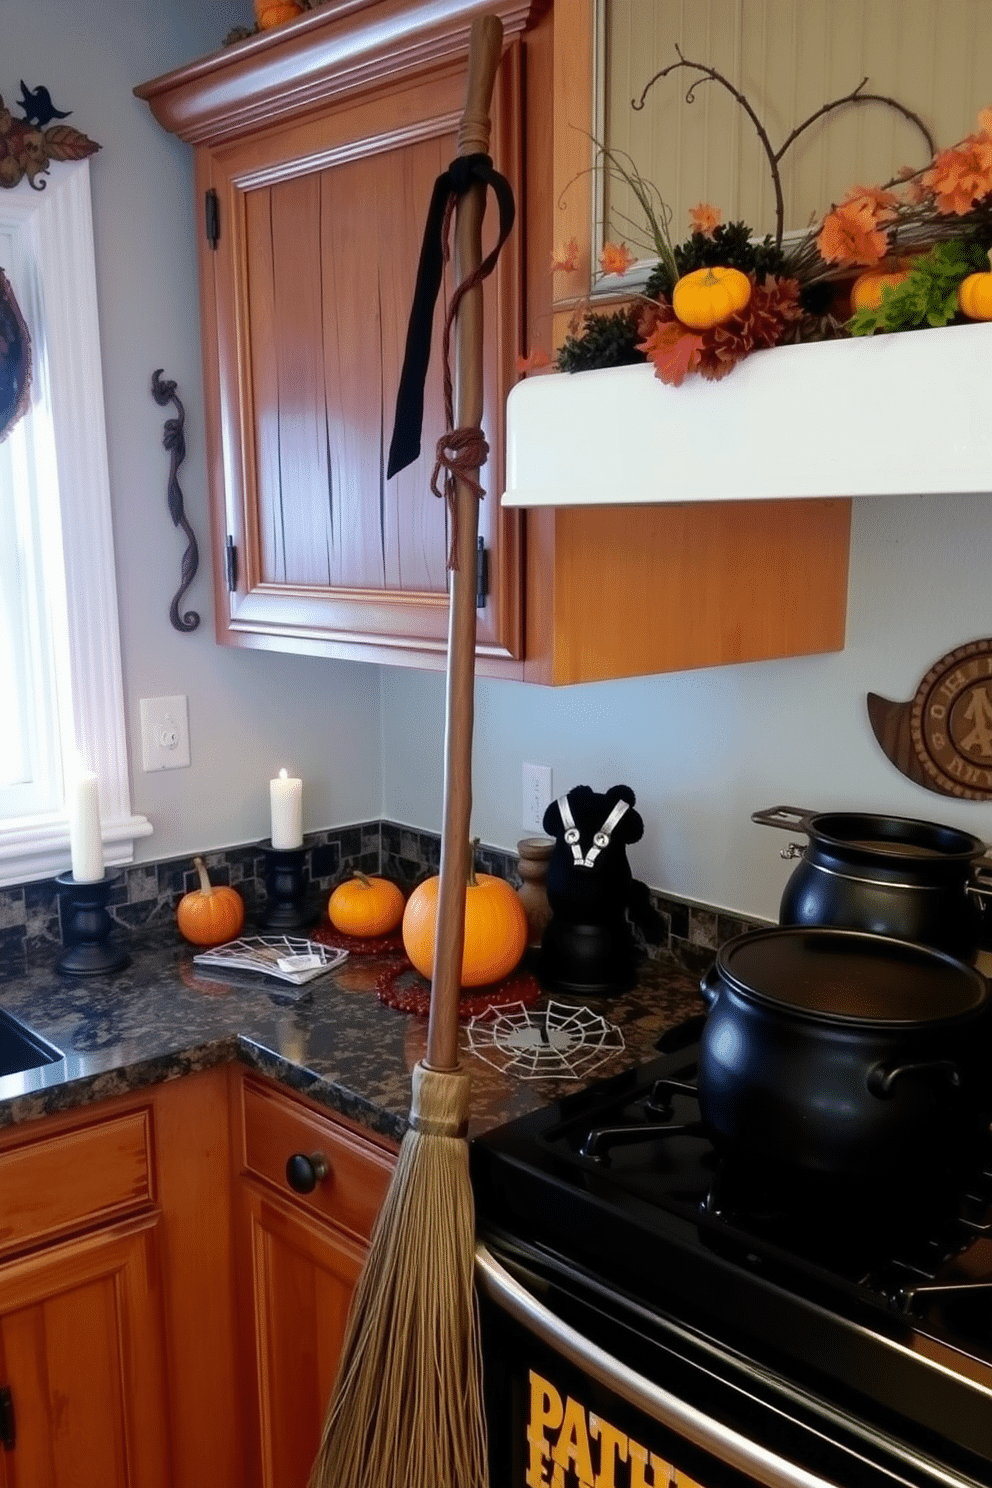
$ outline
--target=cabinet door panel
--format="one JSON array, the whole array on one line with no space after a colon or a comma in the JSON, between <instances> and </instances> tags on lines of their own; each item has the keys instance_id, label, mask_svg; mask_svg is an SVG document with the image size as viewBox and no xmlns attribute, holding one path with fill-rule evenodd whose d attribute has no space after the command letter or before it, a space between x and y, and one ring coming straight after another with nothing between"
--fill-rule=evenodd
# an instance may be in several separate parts
<instances>
[{"instance_id":1,"label":"cabinet door panel","mask_svg":"<svg viewBox=\"0 0 992 1488\"><path fill-rule=\"evenodd\" d=\"M437 441L445 431L440 348L450 269L435 313L432 361L425 392L422 454L408 469L387 480L388 451L426 210L436 178L455 155L464 80L459 70L267 134L219 148L201 173L220 194L222 229L205 303L217 322L207 354L207 381L216 376L224 447L211 461L227 486L216 506L238 550L237 589L221 601L220 638L253 645L248 634L391 644L443 655L447 632L448 512L430 490ZM519 656L521 646L519 513L500 511L503 390L516 349L519 255L512 239L485 290L484 427L492 452L482 478L490 496L480 506L480 535L492 556L492 594L477 616L483 654ZM500 130L511 154L518 149L512 117L520 89L518 58L502 68L494 112L494 156L512 177L516 166L499 158ZM487 249L496 239L496 212L490 209L483 231Z\"/></svg>"},{"instance_id":2,"label":"cabinet door panel","mask_svg":"<svg viewBox=\"0 0 992 1488\"><path fill-rule=\"evenodd\" d=\"M12 1394L17 1441L6 1462L9 1488L166 1488L171 1481L157 1221L156 1217L102 1231L6 1264L0 1271L0 1360Z\"/></svg>"},{"instance_id":3,"label":"cabinet door panel","mask_svg":"<svg viewBox=\"0 0 992 1488\"><path fill-rule=\"evenodd\" d=\"M247 1181L242 1184L243 1217L250 1237L262 1481L264 1488L305 1488L318 1446L327 1403L334 1380L350 1299L362 1265L362 1247L288 1207L261 1196Z\"/></svg>"}]
</instances>

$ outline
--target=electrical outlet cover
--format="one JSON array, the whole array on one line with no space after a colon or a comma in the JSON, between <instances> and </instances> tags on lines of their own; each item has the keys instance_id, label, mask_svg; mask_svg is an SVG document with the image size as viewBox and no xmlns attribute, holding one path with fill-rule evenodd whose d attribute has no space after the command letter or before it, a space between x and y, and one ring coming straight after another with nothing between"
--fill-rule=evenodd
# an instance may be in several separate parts
<instances>
[{"instance_id":1,"label":"electrical outlet cover","mask_svg":"<svg viewBox=\"0 0 992 1488\"><path fill-rule=\"evenodd\" d=\"M170 697L140 700L140 709L143 768L145 772L187 767L190 763L188 708L186 695L178 695Z\"/></svg>"},{"instance_id":2,"label":"electrical outlet cover","mask_svg":"<svg viewBox=\"0 0 992 1488\"><path fill-rule=\"evenodd\" d=\"M522 824L525 829L539 833L543 831L543 816L552 798L552 773L551 766L526 763L522 764Z\"/></svg>"}]
</instances>

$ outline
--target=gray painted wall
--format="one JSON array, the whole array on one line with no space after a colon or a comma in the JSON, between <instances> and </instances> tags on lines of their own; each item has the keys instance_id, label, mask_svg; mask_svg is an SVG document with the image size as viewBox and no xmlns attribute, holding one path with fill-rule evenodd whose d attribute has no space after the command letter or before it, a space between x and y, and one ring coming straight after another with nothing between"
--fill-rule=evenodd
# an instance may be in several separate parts
<instances>
[{"instance_id":1,"label":"gray painted wall","mask_svg":"<svg viewBox=\"0 0 992 1488\"><path fill-rule=\"evenodd\" d=\"M988 569L992 520L988 496L867 498L854 503L846 649L831 655L557 689L486 680L477 682L473 831L488 843L512 848L521 835L521 762L551 764L555 793L581 782L602 789L621 780L633 787L645 825L644 838L629 851L636 874L657 888L748 916L774 918L790 866L778 857L787 835L749 822L752 810L786 803L822 809L854 808L937 820L992 839L992 804L957 802L911 784L886 760L872 735L864 704L869 690L897 700L909 699L929 666L949 649L992 633ZM387 668L383 688L384 772L387 814L393 820L433 826L440 814L441 681ZM942 431L893 430L893 439L942 438Z\"/></svg>"}]
</instances>

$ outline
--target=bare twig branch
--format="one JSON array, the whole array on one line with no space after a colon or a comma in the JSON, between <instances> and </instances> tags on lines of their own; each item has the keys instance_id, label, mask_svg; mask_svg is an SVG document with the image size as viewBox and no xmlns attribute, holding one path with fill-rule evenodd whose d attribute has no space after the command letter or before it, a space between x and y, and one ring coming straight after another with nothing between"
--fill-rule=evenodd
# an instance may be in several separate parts
<instances>
[{"instance_id":1,"label":"bare twig branch","mask_svg":"<svg viewBox=\"0 0 992 1488\"><path fill-rule=\"evenodd\" d=\"M694 89L703 81L709 80L719 83L734 97L751 120L768 160L775 193L776 207L776 227L775 246L780 249L784 230L784 203L781 182L776 155L764 126L745 95L715 68L683 58L680 48L676 46L679 61L669 65L654 75L645 86L638 100L632 100L632 108L638 110L643 109L646 96L654 83L683 68L691 68L701 73L702 77L693 81L686 93L686 101L692 104Z\"/></svg>"},{"instance_id":2,"label":"bare twig branch","mask_svg":"<svg viewBox=\"0 0 992 1488\"><path fill-rule=\"evenodd\" d=\"M776 153L776 161L780 161L788 149L801 133L822 116L846 104L856 104L876 102L885 104L898 112L919 129L927 145L931 158L936 152L936 145L922 119L914 112L890 96L862 91L868 80L867 75L851 92L825 104L794 128Z\"/></svg>"},{"instance_id":3,"label":"bare twig branch","mask_svg":"<svg viewBox=\"0 0 992 1488\"><path fill-rule=\"evenodd\" d=\"M776 223L775 246L781 248L784 229L784 204L779 165L786 152L801 134L820 118L844 106L866 103L882 103L896 110L921 131L932 157L936 151L935 143L925 125L918 115L890 96L862 91L869 78L864 78L851 92L825 104L794 128L779 148L775 151L763 125L746 96L715 68L686 59L676 45L679 60L656 73L644 87L639 98L631 101L633 110L643 109L647 94L656 82L682 68L691 68L703 74L691 83L685 95L687 103L693 103L695 88L702 82L715 81L725 88L740 105L752 122L768 161L776 202Z\"/></svg>"}]
</instances>

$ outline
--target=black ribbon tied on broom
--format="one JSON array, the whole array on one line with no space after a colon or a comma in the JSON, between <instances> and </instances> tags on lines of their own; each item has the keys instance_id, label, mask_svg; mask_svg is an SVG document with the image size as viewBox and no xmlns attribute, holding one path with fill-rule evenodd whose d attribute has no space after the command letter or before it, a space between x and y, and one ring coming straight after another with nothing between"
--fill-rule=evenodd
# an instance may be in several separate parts
<instances>
[{"instance_id":1,"label":"black ribbon tied on broom","mask_svg":"<svg viewBox=\"0 0 992 1488\"><path fill-rule=\"evenodd\" d=\"M388 479L413 462L420 455L425 383L430 358L433 317L445 265L450 257L449 240L450 225L457 200L479 182L493 190L499 210L499 234L495 247L453 292L445 319L442 347L446 432L438 442L431 487L435 495L446 498L455 523L455 479L463 479L480 499L485 493L475 474L488 457L488 445L480 427L453 430L453 393L450 369L450 337L460 301L467 291L488 277L511 230L516 212L510 183L496 169L486 153L458 156L435 182L424 232L408 329L387 468ZM455 537L453 531L448 567L454 567ZM438 484L442 469L445 473L443 491Z\"/></svg>"}]
</instances>

